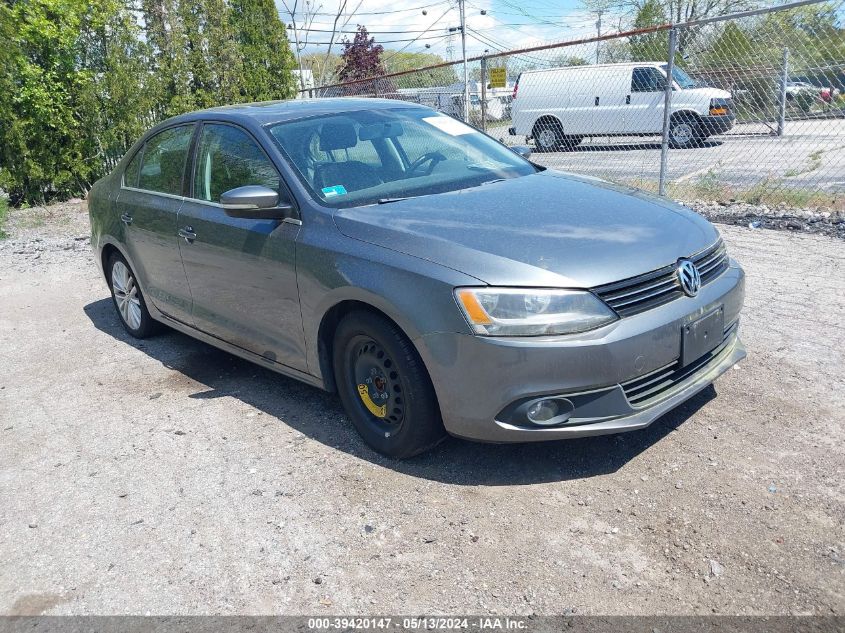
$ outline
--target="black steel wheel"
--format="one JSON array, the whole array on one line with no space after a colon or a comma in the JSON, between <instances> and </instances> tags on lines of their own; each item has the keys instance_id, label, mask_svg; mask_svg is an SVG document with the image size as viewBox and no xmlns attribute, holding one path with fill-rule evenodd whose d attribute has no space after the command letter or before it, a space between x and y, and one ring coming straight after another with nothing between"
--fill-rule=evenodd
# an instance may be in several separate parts
<instances>
[{"instance_id":1,"label":"black steel wheel","mask_svg":"<svg viewBox=\"0 0 845 633\"><path fill-rule=\"evenodd\" d=\"M374 312L357 311L349 314L340 322L335 333L333 355L335 378L340 398L354 426L367 444L380 453L396 458L406 458L427 450L443 439L445 434L434 389L423 363L410 341L393 322Z\"/></svg>"},{"instance_id":2,"label":"black steel wheel","mask_svg":"<svg viewBox=\"0 0 845 633\"><path fill-rule=\"evenodd\" d=\"M357 336L351 343L348 359L351 364L350 375L354 376L354 381L359 397L359 405L364 407L363 414L368 416L373 424L378 426L384 433L394 433L404 421L404 404L401 383L393 361L376 341L367 336Z\"/></svg>"}]
</instances>

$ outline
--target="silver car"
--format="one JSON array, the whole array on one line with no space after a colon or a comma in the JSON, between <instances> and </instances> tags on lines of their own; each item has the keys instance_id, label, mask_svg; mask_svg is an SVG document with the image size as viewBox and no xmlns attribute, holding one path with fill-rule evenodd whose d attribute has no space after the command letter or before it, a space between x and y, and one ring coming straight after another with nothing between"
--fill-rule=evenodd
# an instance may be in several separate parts
<instances>
[{"instance_id":1,"label":"silver car","mask_svg":"<svg viewBox=\"0 0 845 633\"><path fill-rule=\"evenodd\" d=\"M400 459L424 451L449 434L480 441L525 443L641 429L703 388L746 355L737 334L745 277L711 224L683 206L628 188L543 168L461 122L427 108L391 100L329 99L242 105L187 114L159 124L134 145L111 174L96 183L90 195L92 242L123 326L131 336L147 337L163 324L263 366L337 394L362 438L375 450Z\"/></svg>"}]
</instances>

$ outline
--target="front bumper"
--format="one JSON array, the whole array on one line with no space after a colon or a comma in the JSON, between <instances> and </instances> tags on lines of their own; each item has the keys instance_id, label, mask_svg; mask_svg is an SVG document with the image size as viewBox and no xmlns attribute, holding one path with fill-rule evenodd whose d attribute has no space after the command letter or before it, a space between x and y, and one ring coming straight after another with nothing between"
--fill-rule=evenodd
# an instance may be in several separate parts
<instances>
[{"instance_id":1,"label":"front bumper","mask_svg":"<svg viewBox=\"0 0 845 633\"><path fill-rule=\"evenodd\" d=\"M692 374L681 379L649 401L632 407L627 398L623 385L673 363L681 357L681 328L723 305L725 326L737 323L744 298L744 272L734 261L723 274L702 288L696 298L685 297L584 334L549 337L501 338L449 333L428 334L415 341L431 376L446 429L453 435L481 441L500 442L538 441L622 432L642 428L710 384L746 354L735 327L729 331L719 352ZM554 427L516 425L500 418L515 403L531 397L565 396L575 402L575 409L568 423Z\"/></svg>"},{"instance_id":2,"label":"front bumper","mask_svg":"<svg viewBox=\"0 0 845 633\"><path fill-rule=\"evenodd\" d=\"M736 118L735 114L732 113L727 115L711 116L710 115L701 117L702 125L708 136L721 134L726 132L733 128Z\"/></svg>"}]
</instances>

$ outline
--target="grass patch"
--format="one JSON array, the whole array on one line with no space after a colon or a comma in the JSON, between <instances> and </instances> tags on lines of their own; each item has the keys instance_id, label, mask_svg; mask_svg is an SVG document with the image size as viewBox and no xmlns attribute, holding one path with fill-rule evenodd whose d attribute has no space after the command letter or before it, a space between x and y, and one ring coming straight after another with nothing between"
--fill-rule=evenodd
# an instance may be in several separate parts
<instances>
[{"instance_id":1,"label":"grass patch","mask_svg":"<svg viewBox=\"0 0 845 633\"><path fill-rule=\"evenodd\" d=\"M669 198L679 201L737 202L776 207L781 204L791 208L806 208L813 207L834 210L845 209L845 194L833 192L808 191L791 187L781 179L765 179L750 187L738 188L721 183L715 174L709 172L695 181L678 183L672 182L667 183L666 193ZM658 186L656 179L639 178L627 180L622 183L656 194Z\"/></svg>"},{"instance_id":2,"label":"grass patch","mask_svg":"<svg viewBox=\"0 0 845 633\"><path fill-rule=\"evenodd\" d=\"M807 165L799 169L789 169L784 174L785 177L792 177L802 175L813 171L817 169L821 166L821 158L824 150L817 150L809 154Z\"/></svg>"},{"instance_id":3,"label":"grass patch","mask_svg":"<svg viewBox=\"0 0 845 633\"><path fill-rule=\"evenodd\" d=\"M0 239L4 239L8 237L8 235L4 229L5 223L8 217L9 207L7 198L0 196Z\"/></svg>"}]
</instances>

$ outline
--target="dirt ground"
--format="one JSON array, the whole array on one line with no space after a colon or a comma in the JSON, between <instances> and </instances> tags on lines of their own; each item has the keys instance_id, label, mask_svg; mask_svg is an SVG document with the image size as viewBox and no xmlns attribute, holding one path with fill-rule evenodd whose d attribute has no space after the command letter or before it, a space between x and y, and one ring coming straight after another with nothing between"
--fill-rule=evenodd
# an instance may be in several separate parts
<instances>
[{"instance_id":1,"label":"dirt ground","mask_svg":"<svg viewBox=\"0 0 845 633\"><path fill-rule=\"evenodd\" d=\"M69 204L12 213L0 258L0 614L268 614L475 613L522 614L845 614L845 429L845 242L827 237L721 225L730 252L746 266L748 281L742 334L749 358L710 388L643 431L625 435L534 445L496 446L449 440L433 452L406 462L392 462L369 451L350 427L336 398L172 332L140 343L125 336L91 257L85 209Z\"/></svg>"}]
</instances>

